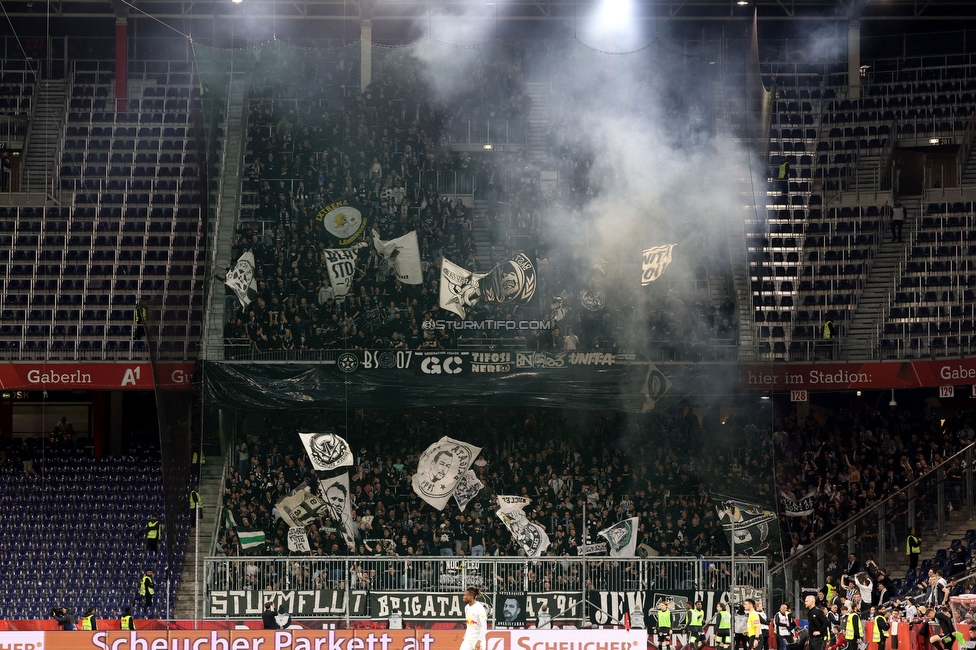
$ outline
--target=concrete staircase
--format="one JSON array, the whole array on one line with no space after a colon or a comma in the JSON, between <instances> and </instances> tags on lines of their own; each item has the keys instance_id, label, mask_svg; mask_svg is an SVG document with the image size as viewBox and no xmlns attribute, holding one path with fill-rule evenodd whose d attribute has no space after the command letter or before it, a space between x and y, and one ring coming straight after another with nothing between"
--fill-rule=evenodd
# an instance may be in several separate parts
<instances>
[{"instance_id":1,"label":"concrete staircase","mask_svg":"<svg viewBox=\"0 0 976 650\"><path fill-rule=\"evenodd\" d=\"M870 269L851 322L847 330L840 333L840 359L855 360L871 359L877 352L878 327L882 321L883 311L888 305L889 296L894 288L894 283L900 262L904 259L906 250L911 244L918 220L919 210L917 205L906 204L906 219L904 227L903 243L899 244L892 241L888 230L881 233L881 243Z\"/></svg>"},{"instance_id":2,"label":"concrete staircase","mask_svg":"<svg viewBox=\"0 0 976 650\"><path fill-rule=\"evenodd\" d=\"M745 220L756 216L755 206L759 199L754 191L753 172L758 173L759 163L751 164L748 156L754 155L744 147L733 145L726 154L734 157L738 178L737 194L726 215L727 241L738 320L738 347L740 360L756 359L757 353L748 260L746 247ZM718 80L714 85L715 125L719 143L735 138L729 120L728 99L724 83Z\"/></svg>"},{"instance_id":3,"label":"concrete staircase","mask_svg":"<svg viewBox=\"0 0 976 650\"><path fill-rule=\"evenodd\" d=\"M219 172L218 201L212 201L212 205L218 205L216 232L208 231L208 236L214 238L216 264L226 267L230 262L234 230L236 225L241 193L241 179L246 131L246 113L245 106L247 79L243 73L233 73L228 87L229 99L223 126L225 135L223 144L224 149ZM210 304L207 309L208 316L204 349L205 359L217 360L223 358L222 336L225 319L224 289L214 280L216 289L210 292Z\"/></svg>"},{"instance_id":4,"label":"concrete staircase","mask_svg":"<svg viewBox=\"0 0 976 650\"><path fill-rule=\"evenodd\" d=\"M31 194L46 194L51 192L51 183L57 168L62 128L65 115L67 88L67 80L45 80L39 84L33 112L25 146L25 161L21 189Z\"/></svg>"},{"instance_id":5,"label":"concrete staircase","mask_svg":"<svg viewBox=\"0 0 976 650\"><path fill-rule=\"evenodd\" d=\"M550 83L540 82L526 82L525 88L526 95L531 99L531 106L527 121L527 139L526 156L530 162L542 162L548 159L548 154L546 144L546 133L549 123L549 116L551 88Z\"/></svg>"},{"instance_id":6,"label":"concrete staircase","mask_svg":"<svg viewBox=\"0 0 976 650\"><path fill-rule=\"evenodd\" d=\"M223 493L221 482L223 466L218 456L213 458L214 462L203 465L201 469L201 477L199 489L203 506L202 517L196 532L192 530L187 545L173 616L177 619L193 619L203 613L202 602L198 612L195 607L196 585L196 563L200 558L199 594L202 599L205 589L202 560L210 555L216 521L216 515ZM196 534L199 534L199 556L197 552Z\"/></svg>"},{"instance_id":7,"label":"concrete staircase","mask_svg":"<svg viewBox=\"0 0 976 650\"><path fill-rule=\"evenodd\" d=\"M972 147L964 166L961 181L961 185L965 187L972 187L976 186L976 147Z\"/></svg>"},{"instance_id":8,"label":"concrete staircase","mask_svg":"<svg viewBox=\"0 0 976 650\"><path fill-rule=\"evenodd\" d=\"M954 510L946 522L946 535L940 539L936 535L935 531L930 529L922 530L919 535L922 551L919 558L920 563L927 559L934 559L937 551L941 549L948 549L953 539L965 539L966 530L974 528L974 521L969 519L965 510ZM909 564L907 555L905 553L905 539L894 540L893 546L894 550L887 553L885 563L890 575L895 578L903 577L907 572Z\"/></svg>"}]
</instances>

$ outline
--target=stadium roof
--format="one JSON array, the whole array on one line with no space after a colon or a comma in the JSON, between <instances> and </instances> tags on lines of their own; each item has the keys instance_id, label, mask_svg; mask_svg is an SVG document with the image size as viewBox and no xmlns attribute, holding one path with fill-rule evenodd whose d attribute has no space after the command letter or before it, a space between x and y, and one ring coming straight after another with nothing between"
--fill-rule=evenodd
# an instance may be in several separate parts
<instances>
[{"instance_id":1,"label":"stadium roof","mask_svg":"<svg viewBox=\"0 0 976 650\"><path fill-rule=\"evenodd\" d=\"M647 21L741 21L751 19L753 11L757 9L760 20L796 20L833 21L848 20L853 13L861 13L861 19L875 21L955 21L976 19L976 3L971 0L749 0L742 6L739 0L635 0L637 19ZM49 8L51 18L115 18L117 6L120 11L131 8L130 17L191 20L200 19L283 20L359 20L360 0L244 0L238 4L227 0L136 0L130 4L124 0L53 0L49 3L29 0L9 0L3 4L9 17L36 18L46 16ZM373 21L393 21L422 18L430 13L468 18L528 21L569 20L586 11L594 1L575 2L570 0L372 0L366 0L366 13L372 12Z\"/></svg>"}]
</instances>

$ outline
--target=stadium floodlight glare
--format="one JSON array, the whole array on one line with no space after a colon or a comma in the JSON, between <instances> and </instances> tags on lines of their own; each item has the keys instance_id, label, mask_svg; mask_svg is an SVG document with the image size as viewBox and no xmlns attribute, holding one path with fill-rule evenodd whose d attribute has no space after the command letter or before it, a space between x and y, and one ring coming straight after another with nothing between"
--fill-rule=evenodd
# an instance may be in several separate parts
<instances>
[{"instance_id":1,"label":"stadium floodlight glare","mask_svg":"<svg viewBox=\"0 0 976 650\"><path fill-rule=\"evenodd\" d=\"M635 0L600 0L596 5L583 35L583 40L591 46L616 52L628 51L642 45L641 25L635 13Z\"/></svg>"},{"instance_id":2,"label":"stadium floodlight glare","mask_svg":"<svg viewBox=\"0 0 976 650\"><path fill-rule=\"evenodd\" d=\"M239 4L243 3L243 0L233 0L231 1L235 4Z\"/></svg>"},{"instance_id":3,"label":"stadium floodlight glare","mask_svg":"<svg viewBox=\"0 0 976 650\"><path fill-rule=\"evenodd\" d=\"M749 2L748 0L738 0L737 3L738 6L748 6Z\"/></svg>"}]
</instances>

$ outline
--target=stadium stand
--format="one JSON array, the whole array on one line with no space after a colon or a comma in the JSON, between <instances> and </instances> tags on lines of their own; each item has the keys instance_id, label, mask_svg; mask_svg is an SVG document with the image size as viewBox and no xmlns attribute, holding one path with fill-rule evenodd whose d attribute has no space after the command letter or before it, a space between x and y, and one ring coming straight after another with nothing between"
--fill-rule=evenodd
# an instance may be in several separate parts
<instances>
[{"instance_id":1,"label":"stadium stand","mask_svg":"<svg viewBox=\"0 0 976 650\"><path fill-rule=\"evenodd\" d=\"M375 79L365 95L342 84L344 71L321 76L318 87L293 87L277 78L253 80L246 163L234 259L247 250L256 253L258 296L245 312L233 313L239 304L228 291L224 341L232 358L298 358L314 350L347 348L444 347L483 343L486 337L513 349L563 350L570 344L586 350L642 351L664 359L734 356L736 315L726 287L714 279L723 275L703 260L689 277L673 281L659 296L648 290L646 334L639 340L619 340L624 310L576 308L575 295L589 281L574 270L574 260L548 260L547 244L558 215L579 214L579 209L598 195L599 185L587 175L591 163L585 142L552 142L549 151L553 163L566 170L566 184L557 191L541 189L521 149L515 153L469 153L466 146L500 128L525 131L521 119L530 109L516 57L507 64L480 67L474 76L501 80L487 96L476 83L449 116L427 99L422 85ZM563 318L551 332L502 331L478 336L427 327L446 313L437 310L438 259L443 256L473 271L485 272L520 250L537 250L541 296L535 313L488 307L473 309L468 319ZM317 262L322 255L323 227L316 217L320 208L344 196L370 207L382 240L418 229L425 282L419 289L402 285L389 275L377 253L369 248L359 251L357 278L346 301L335 301L324 270ZM314 99L294 100L305 93ZM486 123L475 119L495 115ZM512 171L524 167L525 177Z\"/></svg>"},{"instance_id":2,"label":"stadium stand","mask_svg":"<svg viewBox=\"0 0 976 650\"><path fill-rule=\"evenodd\" d=\"M147 358L146 342L135 338L135 308L139 303L157 307L161 311L158 335L160 355L174 359L193 358L199 351L202 317L203 256L201 183L198 173L198 138L204 137L187 124L187 108L199 109L199 100L190 108L190 95L199 94L187 62L148 62L131 68L134 86L144 86L145 100L130 100L130 112L115 112L110 95L112 74L107 63L78 61L70 90L69 109L60 159L60 188L71 202L61 207L0 207L0 253L5 261L4 302L0 322L0 358L7 360L126 360Z\"/></svg>"},{"instance_id":3,"label":"stadium stand","mask_svg":"<svg viewBox=\"0 0 976 650\"><path fill-rule=\"evenodd\" d=\"M77 614L93 606L105 617L117 616L127 606L134 606L140 577L146 569L154 569L159 584L165 584L166 547L163 543L157 556L146 549L146 523L151 512L161 516L163 504L159 452L147 447L133 447L125 457L90 458L72 447L53 446L50 440L41 447L35 439L9 451L11 462L0 468L0 508L9 515L0 519L0 574L7 596L0 608L0 617L8 619L46 619L52 607L65 605ZM179 549L171 561L174 571L174 588L178 583L188 525L186 521L169 523L178 526ZM157 586L156 603L148 615L162 616L166 610L166 592ZM28 475L17 460L34 459L35 475Z\"/></svg>"}]
</instances>

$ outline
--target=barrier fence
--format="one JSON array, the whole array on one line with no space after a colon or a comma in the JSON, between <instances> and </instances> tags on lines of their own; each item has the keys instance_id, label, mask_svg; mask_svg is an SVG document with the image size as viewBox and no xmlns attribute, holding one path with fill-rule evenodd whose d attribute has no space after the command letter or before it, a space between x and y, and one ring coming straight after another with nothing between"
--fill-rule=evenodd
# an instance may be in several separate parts
<instances>
[{"instance_id":1,"label":"barrier fence","mask_svg":"<svg viewBox=\"0 0 976 650\"><path fill-rule=\"evenodd\" d=\"M482 589L492 623L503 622L505 608L521 612L521 622L534 621L543 604L555 621L566 624L618 624L631 609L653 612L661 598L674 602L676 615L683 616L684 602L701 600L709 618L715 611L716 603L747 598L764 598L768 593L767 565L763 558L736 558L733 569L731 558L659 558L555 557L533 558L468 556L454 557L213 557L205 559L204 619L258 617L269 600L295 618L386 619L397 614L407 621L460 621L463 617L462 593L470 586Z\"/></svg>"}]
</instances>

